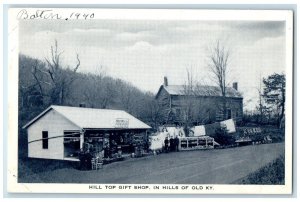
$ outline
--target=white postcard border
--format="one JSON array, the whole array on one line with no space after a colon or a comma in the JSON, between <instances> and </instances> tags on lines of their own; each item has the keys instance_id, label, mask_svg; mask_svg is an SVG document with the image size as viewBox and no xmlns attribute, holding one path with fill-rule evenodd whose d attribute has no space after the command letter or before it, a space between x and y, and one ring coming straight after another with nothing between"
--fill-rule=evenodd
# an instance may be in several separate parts
<instances>
[{"instance_id":1,"label":"white postcard border","mask_svg":"<svg viewBox=\"0 0 300 202\"><path fill-rule=\"evenodd\" d=\"M66 19L73 12L82 12L95 13L95 19L122 19L127 20L131 19L150 20L221 20L223 21L230 20L277 21L286 21L286 116L285 141L285 185L191 185L173 185L181 188L176 190L148 189L143 190L135 189L126 190L117 188L123 185L115 184L116 189L106 189L103 187L110 184L99 184L98 186L105 189L89 189L91 184L75 184L17 183L18 175L18 126L18 65L18 20L16 17L22 8L13 8L9 10L8 37L8 123L8 157L7 184L8 192L21 193L121 193L126 194L131 193L184 194L291 194L292 190L292 135L293 119L292 115L293 83L293 11L281 10L204 10L152 9L78 9L71 8L67 9L56 8L51 10ZM27 11L34 14L37 8L26 8ZM162 184L156 185L139 185L138 186L155 186L162 187ZM205 186L212 186L213 190L206 190ZM185 190L183 186L189 186ZM200 190L201 186L205 188Z\"/></svg>"}]
</instances>

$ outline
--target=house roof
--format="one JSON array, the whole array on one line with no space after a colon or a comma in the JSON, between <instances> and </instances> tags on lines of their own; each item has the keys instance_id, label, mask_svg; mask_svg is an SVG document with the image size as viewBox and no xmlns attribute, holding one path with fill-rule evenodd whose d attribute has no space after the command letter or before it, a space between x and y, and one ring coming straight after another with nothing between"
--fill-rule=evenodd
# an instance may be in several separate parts
<instances>
[{"instance_id":1,"label":"house roof","mask_svg":"<svg viewBox=\"0 0 300 202\"><path fill-rule=\"evenodd\" d=\"M116 128L137 129L150 129L151 127L146 124L128 113L122 110L101 109L77 107L61 106L52 105L44 111L24 126L23 125L23 129L28 127L35 122L40 118L51 110L54 110L76 125L81 128L90 129L112 129ZM125 126L121 125L125 122Z\"/></svg>"},{"instance_id":2,"label":"house roof","mask_svg":"<svg viewBox=\"0 0 300 202\"><path fill-rule=\"evenodd\" d=\"M212 86L202 85L203 86L198 86L194 89L195 93L195 95L200 96L222 96L222 94L220 88L216 86ZM158 96L158 94L163 87L170 95L185 95L185 86L183 85L170 85L166 86L162 85L159 90L157 94ZM235 89L231 87L226 87L226 97L241 98L242 98L242 96L240 92L239 92Z\"/></svg>"}]
</instances>

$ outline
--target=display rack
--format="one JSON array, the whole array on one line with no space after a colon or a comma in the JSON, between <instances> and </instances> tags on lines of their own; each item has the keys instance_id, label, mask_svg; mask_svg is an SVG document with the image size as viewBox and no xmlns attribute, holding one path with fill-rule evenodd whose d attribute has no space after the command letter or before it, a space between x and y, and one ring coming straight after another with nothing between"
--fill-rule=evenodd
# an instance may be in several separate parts
<instances>
[{"instance_id":1,"label":"display rack","mask_svg":"<svg viewBox=\"0 0 300 202\"><path fill-rule=\"evenodd\" d=\"M206 149L213 149L214 147L214 138L207 136L201 136L197 137L183 137L179 138L179 150L189 150Z\"/></svg>"}]
</instances>

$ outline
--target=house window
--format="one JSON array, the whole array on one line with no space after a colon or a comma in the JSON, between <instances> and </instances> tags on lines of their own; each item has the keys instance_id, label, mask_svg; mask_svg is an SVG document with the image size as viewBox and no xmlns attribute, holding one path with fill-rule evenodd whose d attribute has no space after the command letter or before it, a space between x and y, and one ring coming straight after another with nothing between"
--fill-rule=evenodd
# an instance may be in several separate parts
<instances>
[{"instance_id":1,"label":"house window","mask_svg":"<svg viewBox=\"0 0 300 202\"><path fill-rule=\"evenodd\" d=\"M43 137L42 142L42 148L44 149L48 149L48 131L42 131L42 139Z\"/></svg>"},{"instance_id":2,"label":"house window","mask_svg":"<svg viewBox=\"0 0 300 202\"><path fill-rule=\"evenodd\" d=\"M176 115L180 115L181 113L181 111L178 107L176 110Z\"/></svg>"},{"instance_id":3,"label":"house window","mask_svg":"<svg viewBox=\"0 0 300 202\"><path fill-rule=\"evenodd\" d=\"M231 119L232 115L231 114L231 109L227 109L227 119Z\"/></svg>"}]
</instances>

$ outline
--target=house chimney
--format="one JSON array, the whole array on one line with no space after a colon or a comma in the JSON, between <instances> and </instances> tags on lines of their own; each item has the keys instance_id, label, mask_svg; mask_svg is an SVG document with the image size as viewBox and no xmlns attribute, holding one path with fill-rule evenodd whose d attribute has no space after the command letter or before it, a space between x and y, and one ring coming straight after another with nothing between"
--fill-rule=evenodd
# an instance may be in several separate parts
<instances>
[{"instance_id":1,"label":"house chimney","mask_svg":"<svg viewBox=\"0 0 300 202\"><path fill-rule=\"evenodd\" d=\"M238 91L238 83L237 82L233 82L233 88Z\"/></svg>"},{"instance_id":2,"label":"house chimney","mask_svg":"<svg viewBox=\"0 0 300 202\"><path fill-rule=\"evenodd\" d=\"M168 80L166 76L164 78L164 86L168 86Z\"/></svg>"},{"instance_id":3,"label":"house chimney","mask_svg":"<svg viewBox=\"0 0 300 202\"><path fill-rule=\"evenodd\" d=\"M85 103L81 103L80 102L79 107L84 108L86 107L86 104Z\"/></svg>"}]
</instances>

